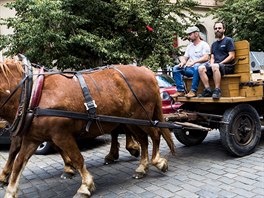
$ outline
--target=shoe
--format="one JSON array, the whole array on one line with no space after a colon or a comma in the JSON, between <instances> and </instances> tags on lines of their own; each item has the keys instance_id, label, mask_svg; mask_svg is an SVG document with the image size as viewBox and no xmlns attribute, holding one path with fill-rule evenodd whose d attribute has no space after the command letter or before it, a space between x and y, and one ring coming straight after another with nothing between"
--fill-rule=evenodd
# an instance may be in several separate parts
<instances>
[{"instance_id":1,"label":"shoe","mask_svg":"<svg viewBox=\"0 0 264 198\"><path fill-rule=\"evenodd\" d=\"M216 88L213 92L212 97L214 99L219 99L221 96L221 89L220 88Z\"/></svg>"},{"instance_id":2,"label":"shoe","mask_svg":"<svg viewBox=\"0 0 264 198\"><path fill-rule=\"evenodd\" d=\"M182 97L186 94L183 92L179 91L175 93L171 95L169 95L173 98Z\"/></svg>"},{"instance_id":3,"label":"shoe","mask_svg":"<svg viewBox=\"0 0 264 198\"><path fill-rule=\"evenodd\" d=\"M189 98L196 97L197 96L196 92L195 92L191 90L190 90L188 94L185 94L185 97Z\"/></svg>"},{"instance_id":4,"label":"shoe","mask_svg":"<svg viewBox=\"0 0 264 198\"><path fill-rule=\"evenodd\" d=\"M205 88L202 93L202 94L199 95L199 97L211 97L212 96L212 92L210 88Z\"/></svg>"}]
</instances>

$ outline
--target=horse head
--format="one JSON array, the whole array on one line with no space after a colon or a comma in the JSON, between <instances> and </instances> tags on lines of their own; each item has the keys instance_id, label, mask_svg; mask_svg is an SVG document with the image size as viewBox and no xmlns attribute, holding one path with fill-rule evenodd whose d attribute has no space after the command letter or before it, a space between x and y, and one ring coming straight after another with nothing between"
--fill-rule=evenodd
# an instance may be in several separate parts
<instances>
[{"instance_id":1,"label":"horse head","mask_svg":"<svg viewBox=\"0 0 264 198\"><path fill-rule=\"evenodd\" d=\"M15 92L11 98L10 96L17 86L22 79L22 78L24 71L21 62L15 59L7 59L3 62L0 62L0 116L10 122L14 119L16 112L19 100L20 92L21 94L21 89L19 89ZM6 102L4 101L7 101L5 105L2 105Z\"/></svg>"}]
</instances>

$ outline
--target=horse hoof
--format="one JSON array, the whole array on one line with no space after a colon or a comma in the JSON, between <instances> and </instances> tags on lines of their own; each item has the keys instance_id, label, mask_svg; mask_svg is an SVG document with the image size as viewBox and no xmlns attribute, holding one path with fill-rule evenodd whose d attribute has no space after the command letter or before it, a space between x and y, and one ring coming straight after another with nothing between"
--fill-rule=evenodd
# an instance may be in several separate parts
<instances>
[{"instance_id":1,"label":"horse hoof","mask_svg":"<svg viewBox=\"0 0 264 198\"><path fill-rule=\"evenodd\" d=\"M167 172L169 168L168 163L165 163L161 169L160 170L165 173L166 172Z\"/></svg>"},{"instance_id":2,"label":"horse hoof","mask_svg":"<svg viewBox=\"0 0 264 198\"><path fill-rule=\"evenodd\" d=\"M5 185L5 184L1 182L0 185L0 189L3 189Z\"/></svg>"},{"instance_id":3,"label":"horse hoof","mask_svg":"<svg viewBox=\"0 0 264 198\"><path fill-rule=\"evenodd\" d=\"M73 178L75 174L73 173L62 172L64 173L61 175L62 180L63 179L72 179Z\"/></svg>"},{"instance_id":4,"label":"horse hoof","mask_svg":"<svg viewBox=\"0 0 264 198\"><path fill-rule=\"evenodd\" d=\"M140 150L134 149L133 149L129 151L132 156L136 157L136 158L140 156Z\"/></svg>"},{"instance_id":5,"label":"horse hoof","mask_svg":"<svg viewBox=\"0 0 264 198\"><path fill-rule=\"evenodd\" d=\"M115 161L114 159L106 158L105 157L104 165L112 164L116 162Z\"/></svg>"},{"instance_id":6,"label":"horse hoof","mask_svg":"<svg viewBox=\"0 0 264 198\"><path fill-rule=\"evenodd\" d=\"M133 175L133 178L136 179L140 179L144 177L145 177L146 174L144 173L139 172L135 172Z\"/></svg>"},{"instance_id":7,"label":"horse hoof","mask_svg":"<svg viewBox=\"0 0 264 198\"><path fill-rule=\"evenodd\" d=\"M8 186L9 182L4 181L0 181L0 188L4 188L4 187ZM9 181L8 178L7 181Z\"/></svg>"},{"instance_id":8,"label":"horse hoof","mask_svg":"<svg viewBox=\"0 0 264 198\"><path fill-rule=\"evenodd\" d=\"M75 194L73 198L89 198L90 196L90 195L82 193L77 193L76 196Z\"/></svg>"}]
</instances>

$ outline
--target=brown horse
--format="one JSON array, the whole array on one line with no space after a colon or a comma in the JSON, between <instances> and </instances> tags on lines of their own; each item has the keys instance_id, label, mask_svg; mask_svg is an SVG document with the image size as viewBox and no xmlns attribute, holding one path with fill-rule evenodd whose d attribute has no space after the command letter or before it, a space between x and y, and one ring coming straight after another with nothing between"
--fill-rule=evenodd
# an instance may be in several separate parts
<instances>
[{"instance_id":1,"label":"brown horse","mask_svg":"<svg viewBox=\"0 0 264 198\"><path fill-rule=\"evenodd\" d=\"M96 113L99 115L105 115L146 120L150 118L152 120L163 121L159 88L156 81L155 76L151 71L144 67L118 65L118 66L107 67L98 71L92 72L82 72L83 76L93 99L97 105ZM21 134L22 142L21 147L17 155L10 163L13 164L10 178L5 197L16 197L17 195L19 181L22 172L27 162L34 153L40 143L44 141L52 141L59 149L64 161L69 161L74 168L79 172L82 178L82 182L81 186L78 190L76 196L81 196L88 197L95 188L93 178L86 168L83 158L77 146L75 138L84 133L88 137L96 137L105 133L109 133L113 130L118 127L119 123L99 122L93 122L89 129L89 132L83 132L88 121L64 117L52 116L35 116L30 127L25 133ZM87 113L84 104L85 100L79 83L75 75L71 78L61 74L46 74L42 92L38 107L42 109L54 109L74 112ZM132 135L140 143L141 149L141 158L139 166L135 172L135 177L139 178L146 174L149 166L148 147L148 135L152 140L153 146L151 163L159 169L163 171L167 171L168 165L167 160L160 157L159 150L160 136L163 136L172 152L174 152L174 144L169 130L165 128L158 128L125 124L125 127L128 133ZM21 81L23 70L20 63L12 61L7 62L1 66L0 77L0 98L2 103L10 94ZM1 108L0 116L11 123L14 120L19 103L20 90ZM0 181L6 180L6 178L2 178L0 174Z\"/></svg>"}]
</instances>

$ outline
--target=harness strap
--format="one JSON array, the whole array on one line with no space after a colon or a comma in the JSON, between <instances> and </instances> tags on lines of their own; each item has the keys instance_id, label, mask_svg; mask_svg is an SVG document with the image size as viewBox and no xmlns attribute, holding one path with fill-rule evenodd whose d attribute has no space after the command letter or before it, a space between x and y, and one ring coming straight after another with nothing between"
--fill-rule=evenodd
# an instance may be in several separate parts
<instances>
[{"instance_id":1,"label":"harness strap","mask_svg":"<svg viewBox=\"0 0 264 198\"><path fill-rule=\"evenodd\" d=\"M27 80L28 76L24 77L12 92L0 107L1 110L5 105L13 96L19 88L23 85L26 80Z\"/></svg>"},{"instance_id":2,"label":"harness strap","mask_svg":"<svg viewBox=\"0 0 264 198\"><path fill-rule=\"evenodd\" d=\"M101 122L107 122L114 123L127 124L145 126L155 127L162 128L167 128L180 129L183 127L180 125L178 125L174 123L164 122L160 122L156 120L152 121L153 120L145 120L137 119L122 117L112 116L102 115L98 115L95 117L91 117L85 113L75 112L66 111L62 110L50 109L46 109L36 108L34 112L35 117L36 116L46 116L65 117L74 119L85 120L95 120Z\"/></svg>"},{"instance_id":3,"label":"harness strap","mask_svg":"<svg viewBox=\"0 0 264 198\"><path fill-rule=\"evenodd\" d=\"M150 122L154 125L155 125L155 122L151 120L151 119L148 112L147 111L142 103L137 96L129 82L124 73L115 67L113 67L113 69L119 72L122 77L125 81L129 88L132 93L142 108L146 115L146 116Z\"/></svg>"},{"instance_id":4,"label":"harness strap","mask_svg":"<svg viewBox=\"0 0 264 198\"><path fill-rule=\"evenodd\" d=\"M76 75L78 79L83 92L84 98L85 98L85 102L84 104L85 106L89 117L95 117L96 115L96 109L97 105L96 105L94 100L93 100L89 90L85 81L82 74L79 72L77 72ZM88 132L93 120L91 119L89 119L86 126L86 131Z\"/></svg>"},{"instance_id":5,"label":"harness strap","mask_svg":"<svg viewBox=\"0 0 264 198\"><path fill-rule=\"evenodd\" d=\"M31 95L32 87L33 84L32 67L30 63L24 55L20 54L19 53L19 58L22 59L22 64L24 67L25 72L24 73L24 77L16 88L15 92L17 91L19 87L23 85L19 101L19 106L14 120L12 124L9 128L8 130L11 132L12 136L15 136L19 134L23 129L27 111L28 108Z\"/></svg>"},{"instance_id":6,"label":"harness strap","mask_svg":"<svg viewBox=\"0 0 264 198\"><path fill-rule=\"evenodd\" d=\"M84 79L82 74L79 72L77 72L76 75L78 79L84 95L85 101L84 106L85 104L86 109L88 112L88 114L95 115L96 113L96 109L97 105L96 105L94 100L92 98L90 92Z\"/></svg>"}]
</instances>

